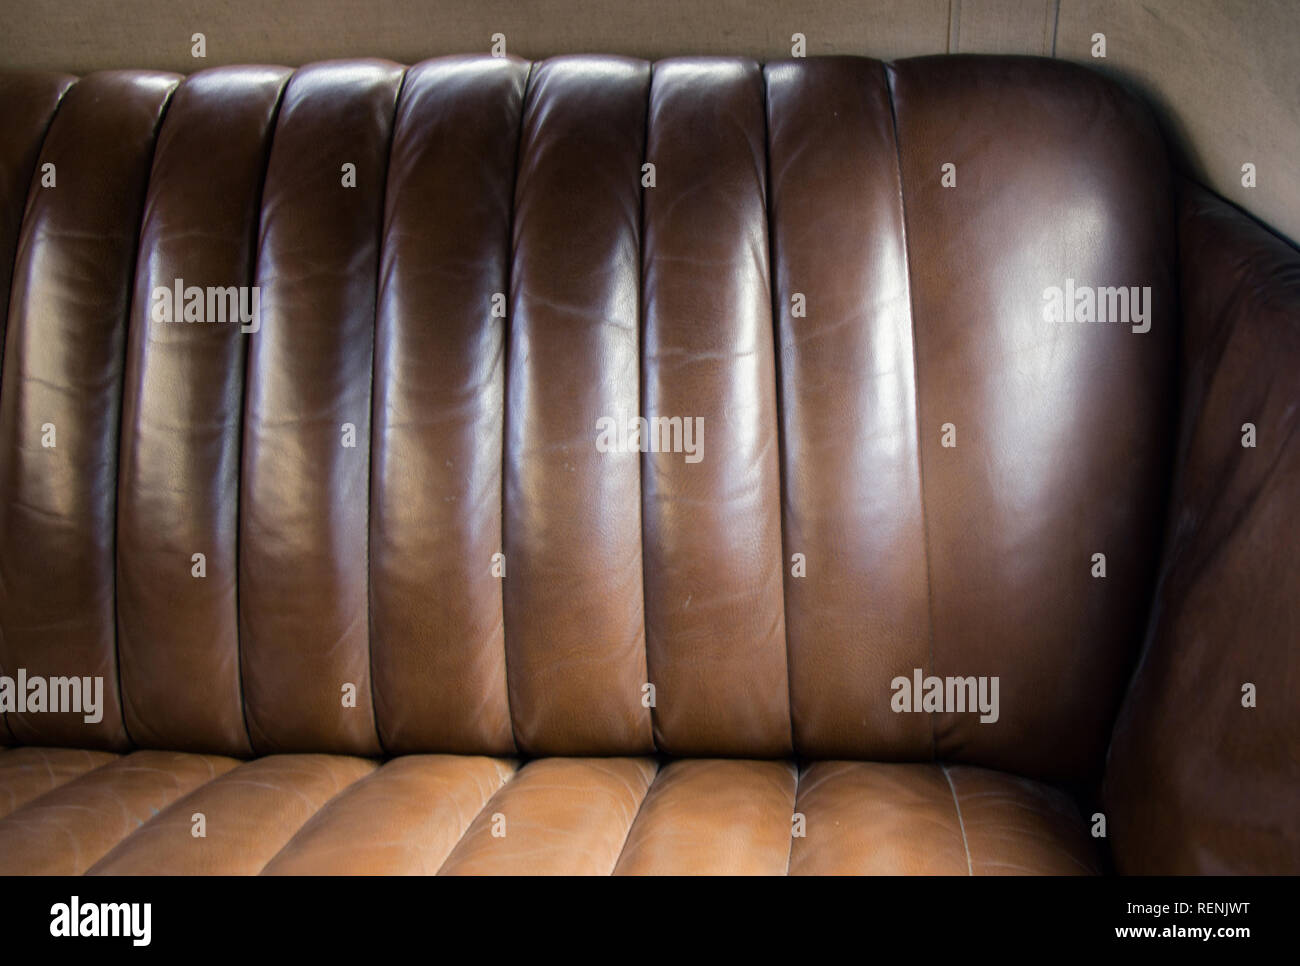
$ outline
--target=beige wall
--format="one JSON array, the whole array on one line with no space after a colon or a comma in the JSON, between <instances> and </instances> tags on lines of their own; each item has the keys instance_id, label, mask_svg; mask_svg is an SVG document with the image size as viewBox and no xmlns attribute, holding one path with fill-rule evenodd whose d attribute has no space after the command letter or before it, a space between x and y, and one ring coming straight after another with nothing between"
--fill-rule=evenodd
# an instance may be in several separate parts
<instances>
[{"instance_id":1,"label":"beige wall","mask_svg":"<svg viewBox=\"0 0 1300 966\"><path fill-rule=\"evenodd\" d=\"M1096 66L1142 90L1156 106L1174 140L1180 144L1193 175L1231 200L1252 211L1294 241L1300 241L1300 0L1164 0L1136 3L1125 0L1061 0L1055 55ZM1090 38L1097 31L1107 34L1107 58L1101 62L1089 56ZM1242 166L1245 162L1257 166L1257 188L1242 187Z\"/></svg>"},{"instance_id":2,"label":"beige wall","mask_svg":"<svg viewBox=\"0 0 1300 966\"><path fill-rule=\"evenodd\" d=\"M1000 52L1056 56L1089 64L1143 91L1156 105L1194 174L1293 239L1300 239L1300 0L727 0L638 0L281 0L0 0L0 66L58 68L80 73L103 67L138 66L191 71L203 66L254 61L296 64L329 57L376 55L407 63L445 53L487 49L492 33L505 33L510 52L530 58L577 51L613 52L652 58L688 53L741 54L766 59L788 56L792 32L806 34L809 53L854 53L887 58L942 52ZM208 40L206 61L190 57L190 36L202 31ZM1090 55L1091 36L1105 33L1108 57L1102 61ZM1247 162L1257 165L1257 188L1241 186L1241 166Z\"/></svg>"}]
</instances>

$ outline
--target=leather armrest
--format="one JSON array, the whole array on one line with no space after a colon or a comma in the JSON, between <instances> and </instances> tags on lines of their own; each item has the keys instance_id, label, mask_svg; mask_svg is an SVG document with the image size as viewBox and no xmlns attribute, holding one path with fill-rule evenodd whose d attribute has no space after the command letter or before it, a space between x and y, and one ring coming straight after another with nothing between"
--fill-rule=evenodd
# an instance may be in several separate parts
<instances>
[{"instance_id":1,"label":"leather armrest","mask_svg":"<svg viewBox=\"0 0 1300 966\"><path fill-rule=\"evenodd\" d=\"M1300 872L1300 252L1203 188L1185 181L1179 188L1180 291L1183 317L1181 410L1177 456L1162 563L1143 652L1112 737L1102 795L1117 869L1126 873Z\"/></svg>"}]
</instances>

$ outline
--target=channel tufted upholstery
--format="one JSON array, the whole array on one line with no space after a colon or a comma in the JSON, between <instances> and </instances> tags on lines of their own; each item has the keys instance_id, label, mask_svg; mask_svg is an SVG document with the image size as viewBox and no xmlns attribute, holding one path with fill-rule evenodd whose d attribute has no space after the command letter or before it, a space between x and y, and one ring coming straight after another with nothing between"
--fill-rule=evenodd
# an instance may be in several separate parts
<instances>
[{"instance_id":1,"label":"channel tufted upholstery","mask_svg":"<svg viewBox=\"0 0 1300 966\"><path fill-rule=\"evenodd\" d=\"M1297 814L1248 804L1260 787L1296 806L1297 763L1283 755L1224 790L1193 746L1168 758L1155 740L1181 741L1185 661L1226 682L1219 716L1244 761L1298 737L1294 712L1262 703L1245 731L1233 711L1240 681L1267 675L1297 687L1300 572L1293 553L1272 560L1271 620L1246 663L1181 615L1198 604L1195 567L1226 539L1246 558L1296 515L1296 384L1279 375L1254 409L1230 405L1300 360L1298 255L1196 187L1176 181L1147 108L1106 80L1066 63L1017 58L813 59L763 65L739 59L507 58L461 56L406 67L377 60L161 73L0 74L0 304L7 307L0 399L0 674L103 676L103 716L13 710L1 716L0 873L822 874L1280 870L1300 868ZM1275 328L1214 381L1217 355L1259 317L1205 281L1199 225L1222 217L1282 267L1258 280L1247 261L1229 262L1219 288L1265 286ZM1066 281L1151 288L1151 329L1044 322L1042 291ZM999 715L892 710L892 680L922 674L999 678ZM258 288L258 325L156 320L155 291L183 286ZM600 419L702 418L701 454L600 450ZM1237 422L1260 422L1265 482L1225 481L1216 496L1195 482L1237 451ZM1213 386L1203 409L1178 403L1188 370ZM1123 705L1129 744L1111 746L1134 666L1143 703ZM1183 323L1181 301L1218 322ZM1180 552L1161 556L1167 516Z\"/></svg>"}]
</instances>

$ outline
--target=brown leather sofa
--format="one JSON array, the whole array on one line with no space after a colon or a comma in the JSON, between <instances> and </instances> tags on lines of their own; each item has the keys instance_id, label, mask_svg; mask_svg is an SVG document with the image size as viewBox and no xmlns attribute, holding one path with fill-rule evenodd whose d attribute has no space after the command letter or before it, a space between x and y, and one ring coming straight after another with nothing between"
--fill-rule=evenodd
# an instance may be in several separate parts
<instances>
[{"instance_id":1,"label":"brown leather sofa","mask_svg":"<svg viewBox=\"0 0 1300 966\"><path fill-rule=\"evenodd\" d=\"M1063 62L1010 58L637 61L596 55L536 62L468 55L405 67L378 60L207 71L0 75L0 306L7 306L0 411L0 736L0 873L1017 873L1300 872L1300 252L1176 173L1146 106L1106 79Z\"/></svg>"}]
</instances>

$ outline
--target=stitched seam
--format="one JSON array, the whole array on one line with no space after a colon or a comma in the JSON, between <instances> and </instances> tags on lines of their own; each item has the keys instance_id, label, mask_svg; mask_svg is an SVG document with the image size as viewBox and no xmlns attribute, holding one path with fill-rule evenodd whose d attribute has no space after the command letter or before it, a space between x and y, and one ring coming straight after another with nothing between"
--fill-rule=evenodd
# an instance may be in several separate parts
<instances>
[{"instance_id":1,"label":"stitched seam","mask_svg":"<svg viewBox=\"0 0 1300 966\"><path fill-rule=\"evenodd\" d=\"M298 836L333 804L353 790L378 775L383 767L377 765L374 769L358 778L348 782L327 798L300 824L290 833L276 852L263 862L256 875L261 876L270 866L294 841ZM238 767L225 774L232 774L240 769Z\"/></svg>"},{"instance_id":2,"label":"stitched seam","mask_svg":"<svg viewBox=\"0 0 1300 966\"><path fill-rule=\"evenodd\" d=\"M638 414L643 416L647 391L647 367L645 363L646 320L645 303L646 272L645 261L647 256L645 210L646 188L639 186L638 262L638 356ZM645 505L646 500L645 465L650 455L647 451L638 460L639 551L641 572L643 655L644 681L653 685L650 668L649 628L647 619ZM649 161L650 119L653 103L654 63L650 61L646 90L646 101L642 150L642 165ZM649 710L652 749L659 750L656 734L656 708L652 706ZM638 186L642 168L637 168Z\"/></svg>"},{"instance_id":3,"label":"stitched seam","mask_svg":"<svg viewBox=\"0 0 1300 966\"><path fill-rule=\"evenodd\" d=\"M929 528L925 505L925 478L921 432L921 397L919 381L919 364L915 305L911 277L910 252L908 240L906 208L904 197L901 152L895 94L896 79L892 63L883 66L886 75L896 155L901 242L904 256L904 277L908 295L909 319L912 343L914 415L918 482L918 495L923 534L923 547L926 575L928 650L928 673L934 673L934 611ZM938 759L934 712L929 712L931 753L932 759Z\"/></svg>"},{"instance_id":4,"label":"stitched seam","mask_svg":"<svg viewBox=\"0 0 1300 966\"><path fill-rule=\"evenodd\" d=\"M111 760L90 767L84 771L58 782L36 796L20 803L12 810L0 817L0 821L4 821L15 815L21 816L29 807L39 805L47 797L120 762L128 758L133 752L122 753L110 752L103 753L115 755ZM83 754L90 750L81 749L43 748L36 746L20 746L4 749L10 753L25 749L36 750L43 752L42 764L46 774L52 773L51 765L47 755L48 751L78 750Z\"/></svg>"},{"instance_id":5,"label":"stitched seam","mask_svg":"<svg viewBox=\"0 0 1300 966\"><path fill-rule=\"evenodd\" d=\"M443 870L455 855L458 849L483 814L487 813L493 804L516 780L526 766L525 762L515 761L515 766L511 772L494 792L485 799L484 803L462 830L456 842L450 849L434 874L441 875ZM525 93L527 89L527 78L525 84ZM531 75L532 64L528 69Z\"/></svg>"},{"instance_id":6,"label":"stitched seam","mask_svg":"<svg viewBox=\"0 0 1300 966\"><path fill-rule=\"evenodd\" d=\"M791 674L789 628L786 616L789 587L788 583L785 503L787 486L785 475L785 438L781 431L784 411L782 389L781 344L779 323L782 301L778 303L774 221L774 208L772 199L770 96L766 66L760 68L763 99L764 141L764 203L769 283L770 335L772 339L773 381L775 408L773 428L777 453L777 507L780 543L779 571L782 579L781 612L782 639L785 661L787 691L786 698L790 753L795 753L793 702L791 696Z\"/></svg>"},{"instance_id":7,"label":"stitched seam","mask_svg":"<svg viewBox=\"0 0 1300 966\"><path fill-rule=\"evenodd\" d=\"M212 765L208 762L209 777L193 788L159 809L153 809L151 814L138 825L119 837L112 845L84 867L80 874L86 876L97 874L96 869L114 856L117 851L159 820L173 812L182 812L192 806L188 804L189 800L225 777L246 767L247 762L241 762L220 775L212 774ZM69 786L90 774L103 772L110 768L118 770L135 766L127 762L132 762L138 750L119 757L51 790L45 796Z\"/></svg>"},{"instance_id":8,"label":"stitched seam","mask_svg":"<svg viewBox=\"0 0 1300 966\"><path fill-rule=\"evenodd\" d=\"M159 138L174 96L185 79L178 76L164 98L153 127L145 179L140 198L140 208L136 219L133 252L127 279L126 308L122 323L122 345L116 382L117 425L114 441L114 462L112 507L109 519L112 530L112 550L110 554L112 587L112 647L122 733L129 747L137 747L127 725L127 705L121 670L121 648L122 638L119 613L118 576L119 530L118 519L121 487L122 453L127 370L130 350L131 319L135 305L135 282L140 260L140 250Z\"/></svg>"},{"instance_id":9,"label":"stitched seam","mask_svg":"<svg viewBox=\"0 0 1300 966\"><path fill-rule=\"evenodd\" d=\"M514 289L515 235L518 185L526 120L536 61L529 61L521 94L519 119L516 132L516 145L514 154L513 181L510 192L510 208L506 239L505 288L507 303L507 318L502 325L502 398L501 409L502 447L499 476L500 496L500 549L507 569L509 565L507 550L506 511L509 433L508 401L510 394L510 332L514 319ZM505 678L507 711L511 733L512 752L523 755L519 743L511 697L509 664L510 652L507 622L506 576L500 579L503 664Z\"/></svg>"},{"instance_id":10,"label":"stitched seam","mask_svg":"<svg viewBox=\"0 0 1300 966\"><path fill-rule=\"evenodd\" d=\"M967 835L957 792L946 765L940 762L940 768L947 782L951 793L959 824L967 865L967 876L973 876L973 868Z\"/></svg>"},{"instance_id":11,"label":"stitched seam","mask_svg":"<svg viewBox=\"0 0 1300 966\"><path fill-rule=\"evenodd\" d=\"M241 606L241 569L243 513L245 438L247 427L249 368L252 340L243 339L240 354L240 396L239 423L236 442L238 449L236 457L234 549L235 595L234 601L238 699L249 754L258 754L249 722L244 677L243 637L244 625ZM251 228L252 233L246 277L253 285L257 285L262 245L262 209L272 153L285 94L297 70L285 74L278 87L265 132L261 174L256 187Z\"/></svg>"},{"instance_id":12,"label":"stitched seam","mask_svg":"<svg viewBox=\"0 0 1300 966\"><path fill-rule=\"evenodd\" d=\"M611 869L609 875L613 876L617 870L625 852L633 830L650 796L664 769L662 763L656 759L655 764L655 772L647 786L646 790L640 801L629 825L622 845Z\"/></svg>"},{"instance_id":13,"label":"stitched seam","mask_svg":"<svg viewBox=\"0 0 1300 966\"><path fill-rule=\"evenodd\" d=\"M387 208L389 183L391 175L392 158L402 99L410 69L404 67L394 94L393 107L388 133L383 185L379 199L373 306L371 329L368 426L369 444L367 448L365 553L366 557L366 595L367 659L372 725L381 756L386 754L376 698L376 682L374 652L375 628L375 609L373 597L372 562L371 544L372 540L374 487L373 480L376 453L375 406L376 363L379 347L380 298L383 280L385 242L388 234Z\"/></svg>"},{"instance_id":14,"label":"stitched seam","mask_svg":"<svg viewBox=\"0 0 1300 966\"><path fill-rule=\"evenodd\" d=\"M794 794L791 807L791 827L793 822L793 813L798 813L798 808L799 792L804 769L795 763L795 783ZM789 877L794 844L793 827L788 830L790 833L790 842L784 876Z\"/></svg>"}]
</instances>

